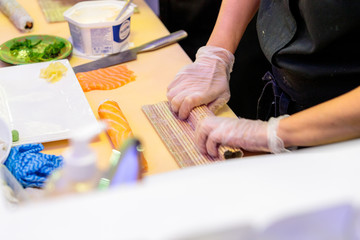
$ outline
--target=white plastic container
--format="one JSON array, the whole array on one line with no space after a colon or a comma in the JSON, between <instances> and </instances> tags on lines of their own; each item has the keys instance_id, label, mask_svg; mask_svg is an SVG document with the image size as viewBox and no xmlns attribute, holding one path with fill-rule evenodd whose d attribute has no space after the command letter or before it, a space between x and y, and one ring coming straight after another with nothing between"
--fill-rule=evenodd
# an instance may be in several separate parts
<instances>
[{"instance_id":1,"label":"white plastic container","mask_svg":"<svg viewBox=\"0 0 360 240\"><path fill-rule=\"evenodd\" d=\"M119 52L123 49L128 46L128 41L130 33L130 20L133 13L135 5L132 3L119 20L115 21L118 14L125 5L125 1L84 1L76 4L64 12L64 17L68 22L74 48L79 52L88 56L94 56L110 54Z\"/></svg>"}]
</instances>

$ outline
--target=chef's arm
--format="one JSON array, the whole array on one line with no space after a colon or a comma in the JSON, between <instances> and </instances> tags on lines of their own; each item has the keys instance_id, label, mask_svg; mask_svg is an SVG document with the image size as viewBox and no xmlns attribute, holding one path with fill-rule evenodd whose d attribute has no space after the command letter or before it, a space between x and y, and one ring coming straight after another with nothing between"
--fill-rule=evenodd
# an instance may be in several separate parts
<instances>
[{"instance_id":1,"label":"chef's arm","mask_svg":"<svg viewBox=\"0 0 360 240\"><path fill-rule=\"evenodd\" d=\"M224 48L233 53L235 53L237 47L245 31L247 26L257 11L259 6L260 0L223 0L217 20L215 26L209 39L207 45L220 47Z\"/></svg>"},{"instance_id":2,"label":"chef's arm","mask_svg":"<svg viewBox=\"0 0 360 240\"><path fill-rule=\"evenodd\" d=\"M349 92L338 97L292 115L290 117L282 119L279 124L277 135L283 140L286 147L293 146L312 146L325 144L352 139L360 137L360 109L358 105L360 101L360 87L357 88Z\"/></svg>"}]
</instances>

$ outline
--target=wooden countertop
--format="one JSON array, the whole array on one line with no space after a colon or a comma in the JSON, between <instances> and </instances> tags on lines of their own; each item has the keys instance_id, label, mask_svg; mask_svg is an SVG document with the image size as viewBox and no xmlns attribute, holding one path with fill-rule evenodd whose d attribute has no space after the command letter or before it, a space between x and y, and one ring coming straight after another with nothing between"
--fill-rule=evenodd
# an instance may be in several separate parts
<instances>
[{"instance_id":1,"label":"wooden countertop","mask_svg":"<svg viewBox=\"0 0 360 240\"><path fill-rule=\"evenodd\" d=\"M191 60L177 43L172 45L152 52L139 54L136 61L125 63L128 68L136 73L136 81L114 90L100 91L92 91L85 93L87 99L97 119L98 117L97 108L102 101L108 99L117 101L128 121L135 136L140 139L145 149L144 154L148 164L148 175L180 169L174 159L168 151L163 143L144 114L141 109L143 105L156 103L160 101L166 100L166 88L179 70L185 65L191 63ZM17 0L24 7L34 20L34 27L32 31L28 33L22 33L12 25L8 18L0 13L0 27L1 31L0 40L1 43L16 37L35 34L41 34L56 35L67 39L71 36L67 22L51 23L47 22L36 0ZM133 14L131 18L131 28L130 41L136 46L141 44L169 34L169 32L159 19L143 0L133 0L138 6L140 13ZM91 146L97 153L100 167L106 167L111 154L112 146L106 133L101 133L98 138L91 142ZM43 143L45 148L44 153L60 155L69 147L69 141L64 140L47 143ZM92 60L79 57L73 54L68 58L72 66L75 66ZM234 116L234 113L227 106L217 115L226 116ZM0 67L5 67L10 65L0 61Z\"/></svg>"}]
</instances>

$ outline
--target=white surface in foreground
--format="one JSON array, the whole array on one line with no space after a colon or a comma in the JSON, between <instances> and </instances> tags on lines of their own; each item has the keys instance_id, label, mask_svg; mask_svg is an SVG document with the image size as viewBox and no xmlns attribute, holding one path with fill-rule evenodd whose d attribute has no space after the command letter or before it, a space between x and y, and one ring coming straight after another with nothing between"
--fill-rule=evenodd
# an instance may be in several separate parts
<instances>
[{"instance_id":1,"label":"white surface in foreground","mask_svg":"<svg viewBox=\"0 0 360 240\"><path fill-rule=\"evenodd\" d=\"M360 194L358 185L360 181L359 140L303 150L288 154L258 156L206 166L190 168L146 178L144 182L131 186L123 186L107 192L92 193L80 196L72 196L44 202L34 203L20 207L18 211L1 213L0 218L0 239L110 239L170 239L231 228L235 226L239 228L249 226L254 229L263 229L275 221L294 215L343 203L355 205L359 204Z\"/></svg>"}]
</instances>

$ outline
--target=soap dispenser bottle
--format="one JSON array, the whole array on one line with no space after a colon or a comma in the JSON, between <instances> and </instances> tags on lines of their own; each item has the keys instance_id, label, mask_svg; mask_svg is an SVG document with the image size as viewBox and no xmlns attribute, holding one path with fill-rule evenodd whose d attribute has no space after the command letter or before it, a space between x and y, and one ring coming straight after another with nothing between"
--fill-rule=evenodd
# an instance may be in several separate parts
<instances>
[{"instance_id":1,"label":"soap dispenser bottle","mask_svg":"<svg viewBox=\"0 0 360 240\"><path fill-rule=\"evenodd\" d=\"M64 163L61 169L54 172L49 178L45 187L46 192L50 195L60 195L64 194L85 192L93 190L97 185L101 175L101 173L97 166L97 157L94 151L90 148L89 144L92 139L106 128L104 122L97 122L96 124L88 125L76 131L70 139L71 146L64 154Z\"/></svg>"}]
</instances>

